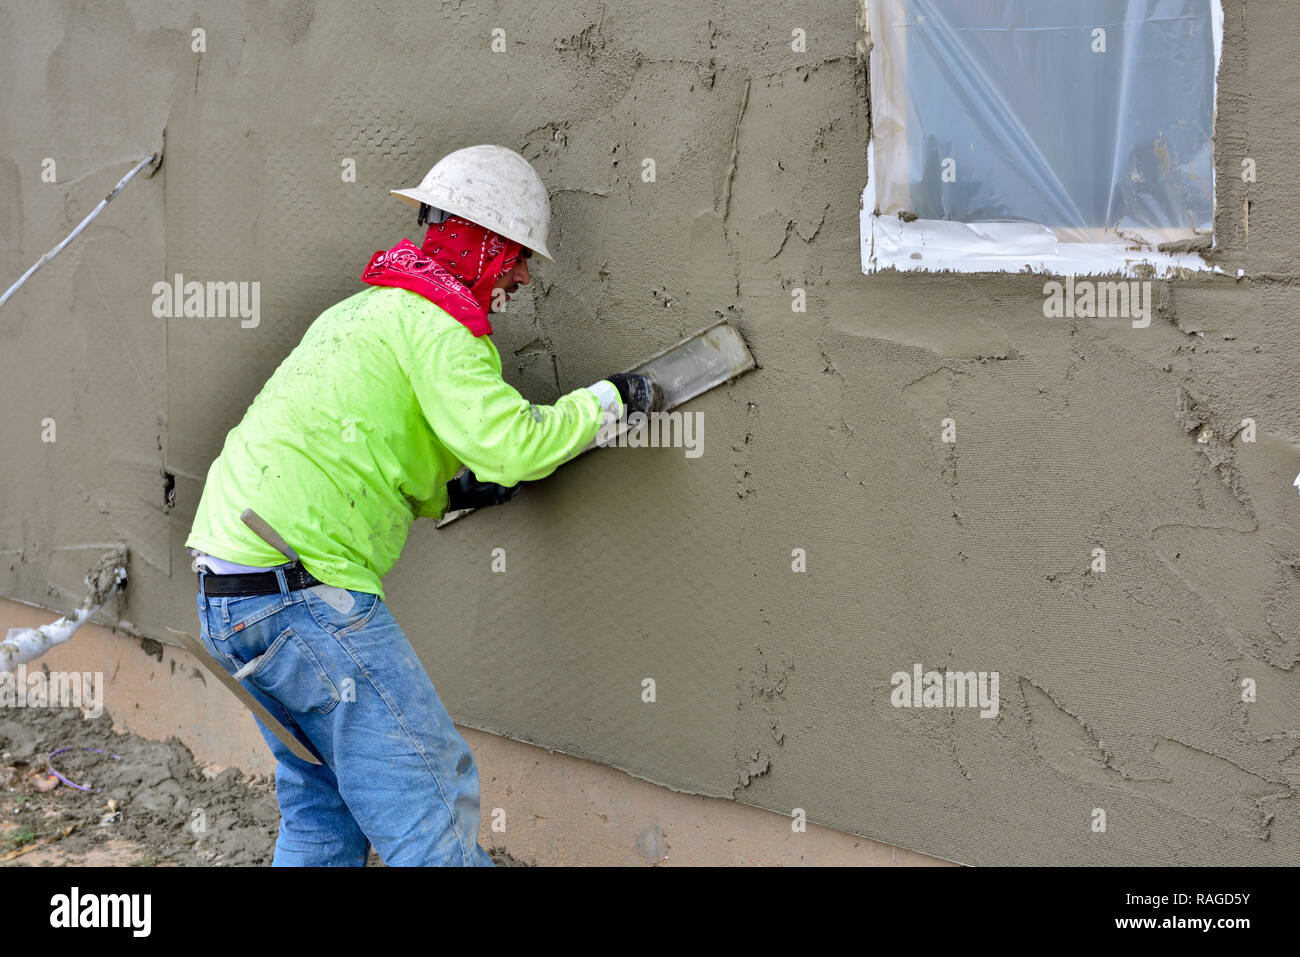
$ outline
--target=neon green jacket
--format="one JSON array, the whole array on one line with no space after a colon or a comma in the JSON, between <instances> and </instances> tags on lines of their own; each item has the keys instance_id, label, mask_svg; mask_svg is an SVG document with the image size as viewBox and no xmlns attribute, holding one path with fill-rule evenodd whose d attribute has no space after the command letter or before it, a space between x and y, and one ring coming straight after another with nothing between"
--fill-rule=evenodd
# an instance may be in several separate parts
<instances>
[{"instance_id":1,"label":"neon green jacket","mask_svg":"<svg viewBox=\"0 0 1300 957\"><path fill-rule=\"evenodd\" d=\"M532 405L502 378L500 356L489 336L477 337L442 309L413 291L375 286L349 297L321 314L263 387L211 465L187 546L238 564L267 567L286 561L240 521L242 510L252 508L298 552L307 571L327 584L384 596L381 580L397 561L415 517L441 517L448 507L446 484L466 464L480 480L508 486L546 476L593 441L602 422L602 400L586 387L563 396L552 406Z\"/></svg>"}]
</instances>

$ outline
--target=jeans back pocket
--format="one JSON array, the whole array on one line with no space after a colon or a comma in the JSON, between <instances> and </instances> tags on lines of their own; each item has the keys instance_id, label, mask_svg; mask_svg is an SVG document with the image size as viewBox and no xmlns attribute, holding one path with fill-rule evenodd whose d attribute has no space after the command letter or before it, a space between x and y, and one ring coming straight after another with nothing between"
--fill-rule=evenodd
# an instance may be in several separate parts
<instances>
[{"instance_id":1,"label":"jeans back pocket","mask_svg":"<svg viewBox=\"0 0 1300 957\"><path fill-rule=\"evenodd\" d=\"M308 610L315 621L320 627L331 633L338 633L347 630L359 630L372 617L381 602L378 595L352 590L345 591L353 600L350 608L345 611L339 609L344 606L326 600L311 589L307 589L302 593Z\"/></svg>"},{"instance_id":2,"label":"jeans back pocket","mask_svg":"<svg viewBox=\"0 0 1300 957\"><path fill-rule=\"evenodd\" d=\"M295 713L312 712L325 715L340 702L339 690L308 643L290 627L283 630L265 652L249 660L235 675L237 680L245 680Z\"/></svg>"}]
</instances>

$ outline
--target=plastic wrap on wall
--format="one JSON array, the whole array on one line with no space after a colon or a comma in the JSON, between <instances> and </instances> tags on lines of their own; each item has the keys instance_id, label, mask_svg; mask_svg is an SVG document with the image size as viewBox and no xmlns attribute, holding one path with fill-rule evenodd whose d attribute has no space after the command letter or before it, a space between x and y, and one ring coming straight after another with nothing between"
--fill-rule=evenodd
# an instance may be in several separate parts
<instances>
[{"instance_id":1,"label":"plastic wrap on wall","mask_svg":"<svg viewBox=\"0 0 1300 957\"><path fill-rule=\"evenodd\" d=\"M1215 0L868 0L873 137L867 212L903 221L963 224L1021 223L1041 227L1023 231L1030 247L1041 245L1045 230L1051 243L1116 243L1151 246L1209 235L1214 215L1213 128L1222 12ZM980 241L983 230L964 236L938 227L929 240Z\"/></svg>"}]
</instances>

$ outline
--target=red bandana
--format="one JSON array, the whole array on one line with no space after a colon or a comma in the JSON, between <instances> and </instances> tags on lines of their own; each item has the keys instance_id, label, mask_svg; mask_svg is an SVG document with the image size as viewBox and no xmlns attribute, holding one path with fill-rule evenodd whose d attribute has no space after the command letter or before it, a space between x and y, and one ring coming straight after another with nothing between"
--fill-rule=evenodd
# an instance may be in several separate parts
<instances>
[{"instance_id":1,"label":"red bandana","mask_svg":"<svg viewBox=\"0 0 1300 957\"><path fill-rule=\"evenodd\" d=\"M363 280L370 285L400 287L420 294L445 310L478 337L492 332L488 314L495 282L517 263L522 248L520 244L453 215L446 222L430 226L422 246L418 248L405 238L390 250L376 252L363 273Z\"/></svg>"}]
</instances>

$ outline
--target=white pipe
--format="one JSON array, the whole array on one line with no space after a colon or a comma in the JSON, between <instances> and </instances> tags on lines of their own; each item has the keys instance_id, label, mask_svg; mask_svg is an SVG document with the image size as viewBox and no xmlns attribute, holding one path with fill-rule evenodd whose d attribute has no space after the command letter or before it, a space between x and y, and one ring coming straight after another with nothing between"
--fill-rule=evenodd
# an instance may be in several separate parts
<instances>
[{"instance_id":1,"label":"white pipe","mask_svg":"<svg viewBox=\"0 0 1300 957\"><path fill-rule=\"evenodd\" d=\"M66 616L38 628L10 628L4 641L0 643L0 672L9 671L40 656L50 649L69 640L77 629L98 610L98 606L88 610L78 609L70 619Z\"/></svg>"},{"instance_id":2,"label":"white pipe","mask_svg":"<svg viewBox=\"0 0 1300 957\"><path fill-rule=\"evenodd\" d=\"M127 576L124 548L107 555L86 579L91 590L74 613L37 628L9 628L4 640L0 642L0 672L10 671L40 656L50 649L69 640L77 629L94 615L122 585Z\"/></svg>"},{"instance_id":3,"label":"white pipe","mask_svg":"<svg viewBox=\"0 0 1300 957\"><path fill-rule=\"evenodd\" d=\"M154 162L158 154L151 154L139 162L113 189L83 221L61 242L43 256L14 283L0 298L0 307L25 283L27 279L51 260L90 224L131 179L145 167Z\"/></svg>"}]
</instances>

